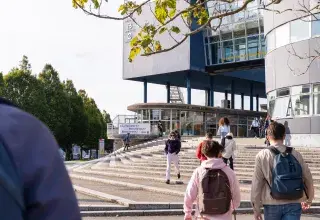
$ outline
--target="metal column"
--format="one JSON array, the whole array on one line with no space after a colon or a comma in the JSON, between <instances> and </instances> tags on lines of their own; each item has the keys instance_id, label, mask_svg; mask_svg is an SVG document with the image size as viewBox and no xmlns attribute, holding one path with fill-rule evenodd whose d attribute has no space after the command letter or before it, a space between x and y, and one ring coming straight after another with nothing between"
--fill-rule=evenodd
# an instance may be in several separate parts
<instances>
[{"instance_id":1,"label":"metal column","mask_svg":"<svg viewBox=\"0 0 320 220\"><path fill-rule=\"evenodd\" d=\"M144 80L144 103L147 103L147 80Z\"/></svg>"},{"instance_id":2,"label":"metal column","mask_svg":"<svg viewBox=\"0 0 320 220\"><path fill-rule=\"evenodd\" d=\"M214 79L211 75L210 77L210 106L213 107L214 105Z\"/></svg>"},{"instance_id":3,"label":"metal column","mask_svg":"<svg viewBox=\"0 0 320 220\"><path fill-rule=\"evenodd\" d=\"M167 83L167 103L170 103L170 83Z\"/></svg>"},{"instance_id":4,"label":"metal column","mask_svg":"<svg viewBox=\"0 0 320 220\"><path fill-rule=\"evenodd\" d=\"M206 92L206 106L211 106L211 100L210 93L210 89L207 89Z\"/></svg>"},{"instance_id":5,"label":"metal column","mask_svg":"<svg viewBox=\"0 0 320 220\"><path fill-rule=\"evenodd\" d=\"M187 74L186 82L187 84L187 104L189 104L190 106L191 102L191 85L190 78L190 74Z\"/></svg>"},{"instance_id":6,"label":"metal column","mask_svg":"<svg viewBox=\"0 0 320 220\"><path fill-rule=\"evenodd\" d=\"M250 111L253 111L253 83L250 83Z\"/></svg>"},{"instance_id":7,"label":"metal column","mask_svg":"<svg viewBox=\"0 0 320 220\"><path fill-rule=\"evenodd\" d=\"M235 109L235 84L233 79L231 82L231 109Z\"/></svg>"},{"instance_id":8,"label":"metal column","mask_svg":"<svg viewBox=\"0 0 320 220\"><path fill-rule=\"evenodd\" d=\"M257 93L256 98L256 111L259 112L259 96Z\"/></svg>"},{"instance_id":9,"label":"metal column","mask_svg":"<svg viewBox=\"0 0 320 220\"><path fill-rule=\"evenodd\" d=\"M241 93L241 110L244 110L244 93Z\"/></svg>"}]
</instances>

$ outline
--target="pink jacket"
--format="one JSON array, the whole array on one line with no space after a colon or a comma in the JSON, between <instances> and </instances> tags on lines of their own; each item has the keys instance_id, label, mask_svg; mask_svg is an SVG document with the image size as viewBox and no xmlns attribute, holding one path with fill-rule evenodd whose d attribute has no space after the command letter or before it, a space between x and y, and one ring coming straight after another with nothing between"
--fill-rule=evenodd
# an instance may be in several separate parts
<instances>
[{"instance_id":1,"label":"pink jacket","mask_svg":"<svg viewBox=\"0 0 320 220\"><path fill-rule=\"evenodd\" d=\"M241 199L240 196L240 188L239 183L234 172L224 163L222 159L218 158L208 158L208 160L203 161L200 167L199 167L194 171L192 176L187 187L184 200L184 207L185 219L190 218L191 216L193 204L196 201L198 192L199 182L199 175L204 174L205 168L222 169L227 175L229 179L231 188L232 198L230 209L228 213L222 215L208 216L204 215L203 218L210 220L232 220L232 214L233 210L239 207ZM195 216L200 218L197 206L196 204L196 211Z\"/></svg>"}]
</instances>

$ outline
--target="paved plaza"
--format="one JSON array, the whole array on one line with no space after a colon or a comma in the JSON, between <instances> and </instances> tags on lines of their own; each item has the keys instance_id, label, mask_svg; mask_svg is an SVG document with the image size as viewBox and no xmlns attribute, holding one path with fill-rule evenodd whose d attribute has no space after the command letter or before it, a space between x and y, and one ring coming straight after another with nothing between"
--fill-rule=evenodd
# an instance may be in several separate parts
<instances>
[{"instance_id":1,"label":"paved plaza","mask_svg":"<svg viewBox=\"0 0 320 220\"><path fill-rule=\"evenodd\" d=\"M183 199L187 184L195 168L199 166L199 162L195 155L196 146L204 138L194 138L183 141L180 154L180 168L182 184L175 184L177 179L173 165L171 169L171 184L165 184L166 159L163 152L164 146L163 140L157 140L131 147L130 150L125 152L121 148L112 154L100 159L87 162L66 163L67 167L76 192L83 217L106 216L105 219L126 219L125 217L115 217L118 216L136 216L127 219L144 219L142 216L150 215L155 216L170 216L179 215L179 217L159 217L151 219L181 219L183 204ZM262 139L253 139L245 138L243 139L236 139L237 145L236 157L234 162L235 166L235 171L240 182L241 194L241 205L238 212L243 214L252 213L250 201L250 195L251 180L253 172L255 155L264 148ZM316 197L312 210L313 213L320 213L319 193L320 185L320 151L317 149L305 148L298 148L311 169L313 174L316 192ZM250 219L250 216L242 216L237 219ZM307 217L304 219L315 219L315 217Z\"/></svg>"}]
</instances>

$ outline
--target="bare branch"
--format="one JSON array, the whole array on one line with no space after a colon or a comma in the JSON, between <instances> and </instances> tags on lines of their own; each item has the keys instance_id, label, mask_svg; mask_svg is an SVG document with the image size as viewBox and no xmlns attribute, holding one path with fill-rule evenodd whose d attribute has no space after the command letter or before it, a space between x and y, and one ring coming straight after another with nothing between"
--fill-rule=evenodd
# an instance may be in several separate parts
<instances>
[{"instance_id":1,"label":"bare branch","mask_svg":"<svg viewBox=\"0 0 320 220\"><path fill-rule=\"evenodd\" d=\"M185 36L181 41L171 47L158 51L151 52L149 53L141 54L141 56L148 56L161 53L167 52L172 50L179 46L184 42L186 41L189 36Z\"/></svg>"}]
</instances>

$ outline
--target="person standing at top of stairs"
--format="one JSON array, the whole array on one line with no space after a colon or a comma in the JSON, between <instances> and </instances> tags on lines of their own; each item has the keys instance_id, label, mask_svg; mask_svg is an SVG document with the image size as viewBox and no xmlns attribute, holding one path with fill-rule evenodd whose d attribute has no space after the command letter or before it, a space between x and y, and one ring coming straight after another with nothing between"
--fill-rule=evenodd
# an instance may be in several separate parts
<instances>
[{"instance_id":1,"label":"person standing at top of stairs","mask_svg":"<svg viewBox=\"0 0 320 220\"><path fill-rule=\"evenodd\" d=\"M224 117L220 119L219 122L219 127L217 132L218 133L216 134L221 136L221 141L230 131L230 123L228 118Z\"/></svg>"},{"instance_id":2,"label":"person standing at top of stairs","mask_svg":"<svg viewBox=\"0 0 320 220\"><path fill-rule=\"evenodd\" d=\"M127 133L127 134L123 141L124 143L124 152L126 149L127 151L130 145L130 133Z\"/></svg>"},{"instance_id":3,"label":"person standing at top of stairs","mask_svg":"<svg viewBox=\"0 0 320 220\"><path fill-rule=\"evenodd\" d=\"M169 138L165 143L165 150L164 148L167 157L167 161L166 178L166 183L169 184L170 184L170 170L171 162L173 162L175 166L177 172L177 176L179 180L180 179L179 160L178 154L180 151L181 147L181 143L177 136L175 132L171 132L169 136Z\"/></svg>"}]
</instances>

